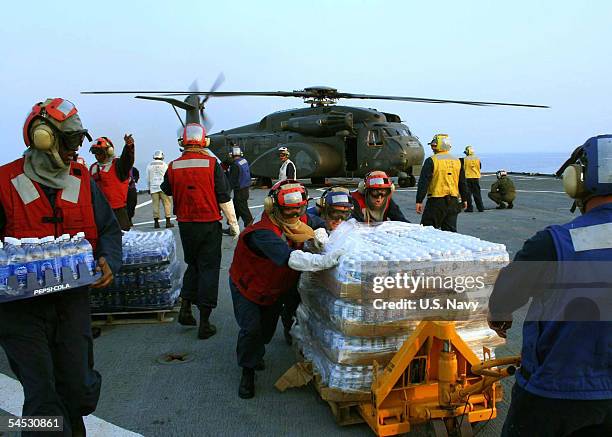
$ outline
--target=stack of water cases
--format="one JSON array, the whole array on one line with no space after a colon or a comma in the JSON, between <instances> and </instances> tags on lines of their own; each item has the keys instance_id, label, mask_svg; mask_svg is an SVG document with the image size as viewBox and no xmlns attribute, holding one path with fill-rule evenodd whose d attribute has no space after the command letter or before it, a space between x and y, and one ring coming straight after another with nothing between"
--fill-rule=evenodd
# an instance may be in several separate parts
<instances>
[{"instance_id":1,"label":"stack of water cases","mask_svg":"<svg viewBox=\"0 0 612 437\"><path fill-rule=\"evenodd\" d=\"M5 237L4 243L0 243L0 303L55 293L89 285L101 276L95 272L96 265L91 244L85 238L84 232L72 236L65 234L57 238L50 236L42 238L17 238Z\"/></svg>"},{"instance_id":2,"label":"stack of water cases","mask_svg":"<svg viewBox=\"0 0 612 437\"><path fill-rule=\"evenodd\" d=\"M499 270L508 263L509 257L504 245L485 241L469 236L437 230L431 227L389 221L376 226L363 225L352 220L343 224L331 234L326 253L342 248L345 252L336 268L322 272L302 274L298 288L302 299L292 333L305 357L312 362L323 383L330 387L346 392L370 392L374 360L381 365L386 365L422 320L454 321L458 333L476 355L483 359L483 346L493 350L504 342L487 325L487 302ZM412 286L411 277L422 278L418 288Z\"/></svg>"},{"instance_id":3,"label":"stack of water cases","mask_svg":"<svg viewBox=\"0 0 612 437\"><path fill-rule=\"evenodd\" d=\"M147 232L131 231L123 233L122 246L123 264L119 272L115 276L113 284L107 288L100 290L92 290L91 297L92 313L122 312L172 309L176 304L180 290L181 267L176 256L176 245L173 233L168 230L154 232Z\"/></svg>"}]
</instances>

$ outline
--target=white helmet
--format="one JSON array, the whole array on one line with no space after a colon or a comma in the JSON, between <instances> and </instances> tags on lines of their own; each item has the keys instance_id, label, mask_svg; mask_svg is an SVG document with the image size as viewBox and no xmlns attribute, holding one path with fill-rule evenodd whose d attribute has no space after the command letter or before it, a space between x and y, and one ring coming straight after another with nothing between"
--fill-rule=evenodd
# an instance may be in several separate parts
<instances>
[{"instance_id":1,"label":"white helmet","mask_svg":"<svg viewBox=\"0 0 612 437\"><path fill-rule=\"evenodd\" d=\"M163 160L164 159L164 155L163 151L159 150L156 150L153 155L153 159L159 160Z\"/></svg>"},{"instance_id":2,"label":"white helmet","mask_svg":"<svg viewBox=\"0 0 612 437\"><path fill-rule=\"evenodd\" d=\"M284 154L288 156L290 156L290 152L289 152L288 148L283 146L284 147L279 147L278 150L279 154Z\"/></svg>"},{"instance_id":3,"label":"white helmet","mask_svg":"<svg viewBox=\"0 0 612 437\"><path fill-rule=\"evenodd\" d=\"M507 176L507 171L503 169L496 171L496 175L498 179L504 176Z\"/></svg>"},{"instance_id":4,"label":"white helmet","mask_svg":"<svg viewBox=\"0 0 612 437\"><path fill-rule=\"evenodd\" d=\"M231 156L243 156L243 153L239 146L233 146L232 149Z\"/></svg>"}]
</instances>

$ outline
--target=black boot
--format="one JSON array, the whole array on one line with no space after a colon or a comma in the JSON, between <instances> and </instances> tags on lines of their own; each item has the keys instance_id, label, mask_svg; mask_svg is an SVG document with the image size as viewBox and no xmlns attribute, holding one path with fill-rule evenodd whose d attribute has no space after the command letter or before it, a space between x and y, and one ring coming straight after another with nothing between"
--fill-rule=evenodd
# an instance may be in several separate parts
<instances>
[{"instance_id":1,"label":"black boot","mask_svg":"<svg viewBox=\"0 0 612 437\"><path fill-rule=\"evenodd\" d=\"M507 207L508 209L512 209L513 207L513 202L508 202L508 206Z\"/></svg>"},{"instance_id":2,"label":"black boot","mask_svg":"<svg viewBox=\"0 0 612 437\"><path fill-rule=\"evenodd\" d=\"M239 397L243 399L248 399L253 398L255 394L254 381L255 377L255 373L253 369L243 368L242 373L239 389Z\"/></svg>"},{"instance_id":3,"label":"black boot","mask_svg":"<svg viewBox=\"0 0 612 437\"><path fill-rule=\"evenodd\" d=\"M159 220L158 218L154 218L154 228L156 229L160 228Z\"/></svg>"},{"instance_id":4,"label":"black boot","mask_svg":"<svg viewBox=\"0 0 612 437\"><path fill-rule=\"evenodd\" d=\"M200 323L198 331L198 339L207 339L215 335L217 331L215 326L209 322L209 318L213 308L199 305L198 307L200 311Z\"/></svg>"},{"instance_id":5,"label":"black boot","mask_svg":"<svg viewBox=\"0 0 612 437\"><path fill-rule=\"evenodd\" d=\"M191 301L185 299L181 299L181 306L179 312L178 320L179 324L186 326L196 326L196 321L193 315L191 305Z\"/></svg>"},{"instance_id":6,"label":"black boot","mask_svg":"<svg viewBox=\"0 0 612 437\"><path fill-rule=\"evenodd\" d=\"M167 217L166 216L166 221L165 228L173 228L174 226L171 222L171 218Z\"/></svg>"}]
</instances>

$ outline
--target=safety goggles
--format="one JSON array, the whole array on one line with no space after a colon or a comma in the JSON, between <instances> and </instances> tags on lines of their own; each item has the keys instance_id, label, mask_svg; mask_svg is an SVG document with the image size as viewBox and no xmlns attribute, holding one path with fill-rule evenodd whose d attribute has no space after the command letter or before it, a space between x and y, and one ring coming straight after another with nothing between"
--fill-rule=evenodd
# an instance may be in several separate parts
<instances>
[{"instance_id":1,"label":"safety goggles","mask_svg":"<svg viewBox=\"0 0 612 437\"><path fill-rule=\"evenodd\" d=\"M60 132L60 135L62 146L71 151L77 151L81 147L84 140L86 137L90 142L92 139L87 130L83 128L83 130L71 132Z\"/></svg>"},{"instance_id":2,"label":"safety goggles","mask_svg":"<svg viewBox=\"0 0 612 437\"><path fill-rule=\"evenodd\" d=\"M345 221L349 219L352 213L351 209L342 210L334 208L327 208L325 212L326 219L327 218L331 220L338 220Z\"/></svg>"},{"instance_id":3,"label":"safety goggles","mask_svg":"<svg viewBox=\"0 0 612 437\"><path fill-rule=\"evenodd\" d=\"M380 198L387 197L390 193L390 189L371 189L368 194L370 197L375 198Z\"/></svg>"},{"instance_id":4,"label":"safety goggles","mask_svg":"<svg viewBox=\"0 0 612 437\"><path fill-rule=\"evenodd\" d=\"M281 215L286 218L295 218L300 217L305 214L306 210L305 206L298 207L294 207L293 206L289 207L281 207L280 210Z\"/></svg>"}]
</instances>

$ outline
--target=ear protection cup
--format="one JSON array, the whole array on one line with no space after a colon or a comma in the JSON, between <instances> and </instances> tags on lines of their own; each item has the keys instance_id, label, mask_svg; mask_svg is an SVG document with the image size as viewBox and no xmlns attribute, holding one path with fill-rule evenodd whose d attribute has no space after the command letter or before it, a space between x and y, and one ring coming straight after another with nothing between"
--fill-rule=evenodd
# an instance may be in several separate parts
<instances>
[{"instance_id":1,"label":"ear protection cup","mask_svg":"<svg viewBox=\"0 0 612 437\"><path fill-rule=\"evenodd\" d=\"M360 180L358 184L357 190L360 194L364 194L365 190L365 182L364 180Z\"/></svg>"},{"instance_id":2,"label":"ear protection cup","mask_svg":"<svg viewBox=\"0 0 612 437\"><path fill-rule=\"evenodd\" d=\"M392 183L391 186L391 193L393 193L396 189L396 187L394 183Z\"/></svg>"},{"instance_id":3,"label":"ear protection cup","mask_svg":"<svg viewBox=\"0 0 612 437\"><path fill-rule=\"evenodd\" d=\"M267 196L264 200L264 211L269 214L270 213L273 211L274 205L274 201L273 197L269 196Z\"/></svg>"},{"instance_id":4,"label":"ear protection cup","mask_svg":"<svg viewBox=\"0 0 612 437\"><path fill-rule=\"evenodd\" d=\"M37 149L43 151L47 151L51 149L56 140L55 134L52 128L44 123L42 122L32 128L31 131L32 145Z\"/></svg>"},{"instance_id":5,"label":"ear protection cup","mask_svg":"<svg viewBox=\"0 0 612 437\"><path fill-rule=\"evenodd\" d=\"M584 181L584 169L582 165L578 164L573 164L568 166L563 173L563 184L564 190L571 198L576 199L584 197L587 193L586 187Z\"/></svg>"},{"instance_id":6,"label":"ear protection cup","mask_svg":"<svg viewBox=\"0 0 612 437\"><path fill-rule=\"evenodd\" d=\"M208 137L206 137L205 142L205 147L209 147L211 142L210 138Z\"/></svg>"}]
</instances>

